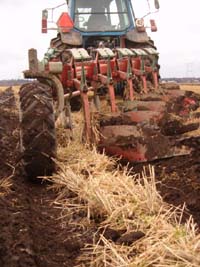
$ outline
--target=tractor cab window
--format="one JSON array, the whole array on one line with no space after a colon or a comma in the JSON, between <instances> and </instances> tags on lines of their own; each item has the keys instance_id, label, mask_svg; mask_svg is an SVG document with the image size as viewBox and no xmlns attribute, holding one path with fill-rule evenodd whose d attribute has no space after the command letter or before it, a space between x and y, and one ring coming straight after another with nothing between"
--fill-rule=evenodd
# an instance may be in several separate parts
<instances>
[{"instance_id":1,"label":"tractor cab window","mask_svg":"<svg viewBox=\"0 0 200 267\"><path fill-rule=\"evenodd\" d=\"M83 0L75 0L75 27L80 30L87 32L93 32L93 31L97 32L102 31L106 32L115 31L122 31L126 29L130 26L130 23L127 9L126 0L91 0L87 1Z\"/></svg>"}]
</instances>

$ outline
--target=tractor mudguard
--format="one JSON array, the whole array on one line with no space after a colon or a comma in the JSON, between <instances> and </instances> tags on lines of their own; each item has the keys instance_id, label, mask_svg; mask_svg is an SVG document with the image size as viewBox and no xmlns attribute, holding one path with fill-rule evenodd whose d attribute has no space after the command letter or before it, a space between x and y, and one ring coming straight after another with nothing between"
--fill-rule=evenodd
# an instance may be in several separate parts
<instances>
[{"instance_id":1,"label":"tractor mudguard","mask_svg":"<svg viewBox=\"0 0 200 267\"><path fill-rule=\"evenodd\" d=\"M83 41L82 35L78 32L76 32L72 30L68 32L60 32L61 37L61 41L65 44L71 45L78 46L82 45Z\"/></svg>"},{"instance_id":2,"label":"tractor mudguard","mask_svg":"<svg viewBox=\"0 0 200 267\"><path fill-rule=\"evenodd\" d=\"M139 32L135 29L132 30L128 32L127 33L125 37L128 40L132 42L140 43L144 43L149 41L149 38L146 32Z\"/></svg>"}]
</instances>

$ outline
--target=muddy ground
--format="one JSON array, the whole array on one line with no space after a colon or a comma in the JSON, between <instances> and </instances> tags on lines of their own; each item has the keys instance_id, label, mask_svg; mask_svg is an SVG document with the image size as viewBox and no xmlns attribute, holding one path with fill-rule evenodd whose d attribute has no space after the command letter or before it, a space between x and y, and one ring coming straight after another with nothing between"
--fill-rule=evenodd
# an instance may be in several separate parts
<instances>
[{"instance_id":1,"label":"muddy ground","mask_svg":"<svg viewBox=\"0 0 200 267\"><path fill-rule=\"evenodd\" d=\"M17 109L15 100L12 89L8 89L0 94L0 181L5 178L11 176L10 180L12 184L10 191L6 196L3 196L4 190L0 186L0 267L59 267L66 266L68 267L75 266L76 259L80 252L81 247L86 243L92 242L92 236L90 232L84 231L81 228L72 226L66 223L62 228L62 222L58 219L60 216L60 210L52 206L52 204L56 197L56 193L48 189L48 184L35 184L28 182L27 178L23 173L20 166L19 139L19 126Z\"/></svg>"},{"instance_id":2,"label":"muddy ground","mask_svg":"<svg viewBox=\"0 0 200 267\"><path fill-rule=\"evenodd\" d=\"M176 206L183 205L185 201L187 211L189 215L192 214L196 223L200 226L200 140L194 139L196 140L189 140L192 142L191 146L193 146L194 150L190 156L177 157L160 162L155 163L156 177L158 177L161 183L158 185L158 189L166 202L173 204Z\"/></svg>"},{"instance_id":3,"label":"muddy ground","mask_svg":"<svg viewBox=\"0 0 200 267\"><path fill-rule=\"evenodd\" d=\"M60 219L60 210L55 208L52 204L56 197L56 192L49 190L47 184L35 184L28 182L27 178L23 173L20 166L19 139L19 126L17 108L15 98L12 89L10 88L0 93L0 181L10 176L11 185L10 190L6 196L3 195L4 191L0 192L0 267L60 267L65 266L69 267L74 266L84 244L92 242L92 235L96 230L94 227L86 231L78 227L67 223L63 225ZM193 215L196 221L200 226L200 141L196 138L194 141L190 140L194 149L193 153L189 156L180 157L154 162L156 172L156 176L160 181L158 188L165 200L170 203L177 205L182 205L186 202L188 213ZM141 171L141 165L134 166L134 171Z\"/></svg>"}]
</instances>

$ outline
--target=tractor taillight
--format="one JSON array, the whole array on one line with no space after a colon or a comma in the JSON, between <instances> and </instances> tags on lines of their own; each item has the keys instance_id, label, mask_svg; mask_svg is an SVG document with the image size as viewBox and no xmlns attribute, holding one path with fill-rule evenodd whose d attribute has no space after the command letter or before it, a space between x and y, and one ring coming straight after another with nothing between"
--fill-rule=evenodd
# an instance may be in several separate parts
<instances>
[{"instance_id":1,"label":"tractor taillight","mask_svg":"<svg viewBox=\"0 0 200 267\"><path fill-rule=\"evenodd\" d=\"M48 13L48 9L47 11L46 9L42 11L42 33L47 33L47 25Z\"/></svg>"},{"instance_id":2,"label":"tractor taillight","mask_svg":"<svg viewBox=\"0 0 200 267\"><path fill-rule=\"evenodd\" d=\"M150 21L151 29L152 32L156 32L157 30L157 26L155 20L151 19Z\"/></svg>"},{"instance_id":3,"label":"tractor taillight","mask_svg":"<svg viewBox=\"0 0 200 267\"><path fill-rule=\"evenodd\" d=\"M63 12L57 22L57 26L61 29L62 32L67 32L71 30L74 26L74 24L71 18L68 13L64 12Z\"/></svg>"}]
</instances>

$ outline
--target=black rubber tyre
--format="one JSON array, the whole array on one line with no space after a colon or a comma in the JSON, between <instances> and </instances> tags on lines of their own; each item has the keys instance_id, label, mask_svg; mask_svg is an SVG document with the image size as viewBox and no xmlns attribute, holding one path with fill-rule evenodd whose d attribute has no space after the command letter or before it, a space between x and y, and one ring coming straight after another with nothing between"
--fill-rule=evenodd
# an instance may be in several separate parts
<instances>
[{"instance_id":1,"label":"black rubber tyre","mask_svg":"<svg viewBox=\"0 0 200 267\"><path fill-rule=\"evenodd\" d=\"M23 153L23 160L24 168L26 172L28 177L32 180L38 176L51 175L54 170L55 166L53 159L56 157L56 145L55 122L54 113L53 109L52 92L51 88L43 84L37 82L33 82L35 83L26 84L21 87L19 92L20 98L20 125L21 149Z\"/></svg>"}]
</instances>

